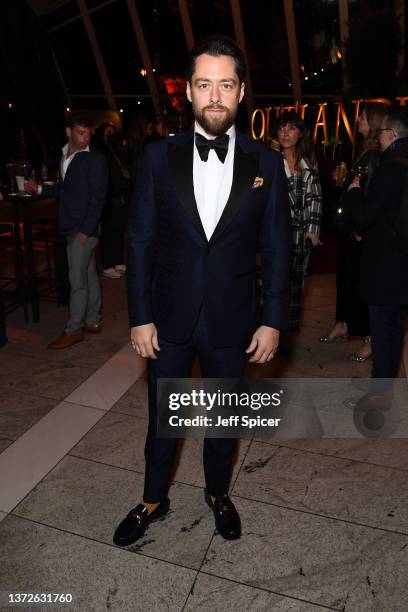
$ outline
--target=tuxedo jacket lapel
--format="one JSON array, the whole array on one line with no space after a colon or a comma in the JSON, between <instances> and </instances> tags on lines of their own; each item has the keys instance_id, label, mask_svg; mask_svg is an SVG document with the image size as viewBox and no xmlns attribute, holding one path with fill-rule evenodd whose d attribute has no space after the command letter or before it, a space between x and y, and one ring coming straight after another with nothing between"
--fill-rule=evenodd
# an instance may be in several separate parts
<instances>
[{"instance_id":1,"label":"tuxedo jacket lapel","mask_svg":"<svg viewBox=\"0 0 408 612\"><path fill-rule=\"evenodd\" d=\"M193 174L194 142L194 132L192 129L187 135L186 139L179 143L169 145L168 161L177 196L195 227L207 243L207 238L200 218L194 194ZM208 243L212 244L219 236L241 208L258 172L259 162L258 153L246 153L239 144L239 134L237 133L234 158L233 180L229 197L220 219Z\"/></svg>"},{"instance_id":2,"label":"tuxedo jacket lapel","mask_svg":"<svg viewBox=\"0 0 408 612\"><path fill-rule=\"evenodd\" d=\"M259 164L258 154L244 152L239 143L237 134L234 157L233 180L229 197L220 219L213 233L209 242L212 243L217 239L240 209L244 203L246 197L253 184L254 180L257 175Z\"/></svg>"},{"instance_id":3,"label":"tuxedo jacket lapel","mask_svg":"<svg viewBox=\"0 0 408 612\"><path fill-rule=\"evenodd\" d=\"M170 172L172 176L177 196L182 205L189 216L194 226L203 238L207 241L204 229L199 215L194 193L193 175L194 141L194 133L192 129L186 140L180 143L174 143L169 146L169 150L168 157Z\"/></svg>"}]
</instances>

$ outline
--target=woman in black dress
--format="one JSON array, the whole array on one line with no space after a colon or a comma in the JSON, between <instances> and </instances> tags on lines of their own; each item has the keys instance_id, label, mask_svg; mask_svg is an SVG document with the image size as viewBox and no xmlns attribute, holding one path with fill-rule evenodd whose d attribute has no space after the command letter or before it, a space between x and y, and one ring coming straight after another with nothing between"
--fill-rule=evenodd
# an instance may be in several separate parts
<instances>
[{"instance_id":1,"label":"woman in black dress","mask_svg":"<svg viewBox=\"0 0 408 612\"><path fill-rule=\"evenodd\" d=\"M334 325L328 334L320 338L320 342L329 343L337 341L347 341L350 335L363 336L363 342L357 351L349 355L349 360L357 362L365 362L371 355L371 340L369 328L368 311L367 305L357 299L357 288L361 247L360 243L364 238L363 234L357 226L352 222L351 217L347 212L348 208L348 187L353 180L358 178L363 192L366 193L370 181L379 163L380 152L376 132L386 114L387 105L380 103L369 103L364 106L358 121L358 131L363 137L362 149L345 180L343 191L339 203L339 207L346 211L344 227L342 228L336 278L337 285L336 300L336 317Z\"/></svg>"}]
</instances>

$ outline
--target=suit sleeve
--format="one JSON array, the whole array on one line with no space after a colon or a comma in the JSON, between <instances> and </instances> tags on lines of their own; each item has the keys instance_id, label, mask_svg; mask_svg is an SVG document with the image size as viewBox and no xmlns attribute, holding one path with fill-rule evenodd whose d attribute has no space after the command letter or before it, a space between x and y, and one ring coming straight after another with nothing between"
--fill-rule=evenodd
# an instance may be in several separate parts
<instances>
[{"instance_id":1,"label":"suit sleeve","mask_svg":"<svg viewBox=\"0 0 408 612\"><path fill-rule=\"evenodd\" d=\"M43 185L39 194L39 195L44 198L58 198L60 194L60 184L58 183L57 185L53 186L47 185Z\"/></svg>"},{"instance_id":2,"label":"suit sleeve","mask_svg":"<svg viewBox=\"0 0 408 612\"><path fill-rule=\"evenodd\" d=\"M88 171L88 177L87 177L90 194L85 214L80 226L79 231L88 236L92 235L95 231L100 221L103 208L106 202L106 198L108 185L108 170L107 163L103 155L95 155L90 161Z\"/></svg>"},{"instance_id":3,"label":"suit sleeve","mask_svg":"<svg viewBox=\"0 0 408 612\"><path fill-rule=\"evenodd\" d=\"M128 227L128 266L127 275L128 297L129 319L130 327L137 326L153 322L151 291L153 276L153 269L154 251L156 240L156 212L151 147L147 146L141 163L130 205Z\"/></svg>"},{"instance_id":4,"label":"suit sleeve","mask_svg":"<svg viewBox=\"0 0 408 612\"><path fill-rule=\"evenodd\" d=\"M291 237L289 200L287 183L282 160L280 156L274 159L275 165L275 170L262 224L260 235L261 268L262 272L262 289L263 303L261 319L261 324L279 329L285 329L288 323L289 295L289 280Z\"/></svg>"},{"instance_id":5,"label":"suit sleeve","mask_svg":"<svg viewBox=\"0 0 408 612\"><path fill-rule=\"evenodd\" d=\"M367 192L365 196L360 188L354 188L349 191L347 195L347 201L349 212L354 222L360 227L367 228L376 223L380 215L389 202L390 188L392 188L392 181L390 186L389 182L384 175L384 169L380 166L369 185Z\"/></svg>"}]
</instances>

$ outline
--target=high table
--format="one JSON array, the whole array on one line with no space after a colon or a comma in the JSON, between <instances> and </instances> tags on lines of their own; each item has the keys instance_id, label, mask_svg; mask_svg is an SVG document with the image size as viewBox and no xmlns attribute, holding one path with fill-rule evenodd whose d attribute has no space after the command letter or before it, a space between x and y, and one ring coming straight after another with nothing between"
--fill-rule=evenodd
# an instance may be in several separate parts
<instances>
[{"instance_id":1,"label":"high table","mask_svg":"<svg viewBox=\"0 0 408 612\"><path fill-rule=\"evenodd\" d=\"M12 281L11 277L5 287L3 298L12 302L13 307L23 306L24 310L24 317L26 322L28 319L28 308L26 296L24 265L22 244L20 230L20 216L18 207L8 200L3 199L0 203L0 224L6 226L13 225L13 234L8 242L12 245L14 258L15 274L15 290L10 291L7 288ZM5 311L3 302L2 301L3 315Z\"/></svg>"},{"instance_id":2,"label":"high table","mask_svg":"<svg viewBox=\"0 0 408 612\"><path fill-rule=\"evenodd\" d=\"M38 323L39 319L39 299L36 276L33 244L32 219L32 215L33 207L39 205L40 202L53 201L56 210L55 198L45 198L41 196L19 194L15 196L8 196L4 204L10 204L12 209L12 219L16 229L16 237L17 243L16 248L18 260L24 268L25 290L25 301L31 305L33 321ZM20 229L21 225L23 230L23 245L20 236Z\"/></svg>"}]
</instances>

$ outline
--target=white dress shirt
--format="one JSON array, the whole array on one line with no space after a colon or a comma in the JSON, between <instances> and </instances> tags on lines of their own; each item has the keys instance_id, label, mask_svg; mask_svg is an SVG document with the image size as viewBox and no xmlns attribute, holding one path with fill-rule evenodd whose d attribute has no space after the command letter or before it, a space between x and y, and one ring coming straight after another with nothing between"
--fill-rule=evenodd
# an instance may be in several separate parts
<instances>
[{"instance_id":1,"label":"white dress shirt","mask_svg":"<svg viewBox=\"0 0 408 612\"><path fill-rule=\"evenodd\" d=\"M68 148L70 143L66 143L62 148L62 156L60 164L60 177L63 182L65 177L68 167L75 155L79 152L85 151L90 152L89 146L83 149L76 151L67 157ZM43 188L42 185L38 184L37 189L37 194L41 196Z\"/></svg>"},{"instance_id":2,"label":"white dress shirt","mask_svg":"<svg viewBox=\"0 0 408 612\"><path fill-rule=\"evenodd\" d=\"M67 142L62 148L62 155L60 171L61 173L61 179L64 180L69 165L74 157L78 152L82 152L84 151L89 152L89 145L85 148L78 151L76 151L69 156L67 156L69 145Z\"/></svg>"},{"instance_id":3,"label":"white dress shirt","mask_svg":"<svg viewBox=\"0 0 408 612\"><path fill-rule=\"evenodd\" d=\"M236 131L232 125L226 133L230 136L227 155L224 164L220 161L215 150L210 148L207 162L201 160L197 147L194 144L193 171L193 176L194 192L199 214L207 239L210 240L224 209L229 197L232 186ZM205 132L197 122L195 124L195 132L199 133L208 138Z\"/></svg>"}]
</instances>

